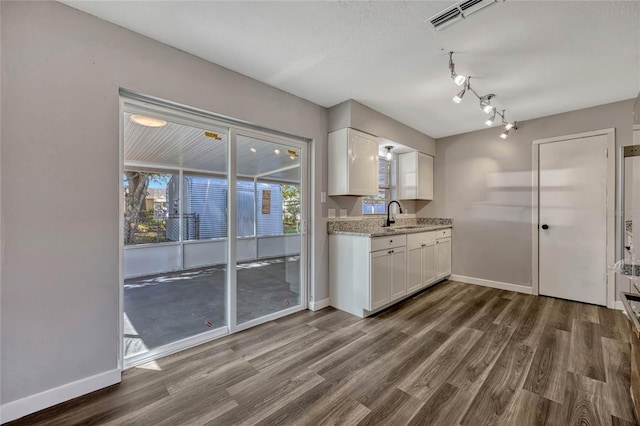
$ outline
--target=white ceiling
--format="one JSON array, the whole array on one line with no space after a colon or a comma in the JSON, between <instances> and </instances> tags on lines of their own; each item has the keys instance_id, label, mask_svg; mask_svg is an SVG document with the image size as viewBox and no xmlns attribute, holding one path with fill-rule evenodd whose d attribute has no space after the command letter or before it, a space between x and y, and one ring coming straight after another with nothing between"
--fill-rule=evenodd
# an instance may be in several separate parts
<instances>
[{"instance_id":1,"label":"white ceiling","mask_svg":"<svg viewBox=\"0 0 640 426\"><path fill-rule=\"evenodd\" d=\"M582 1L500 1L439 32L432 31L423 21L454 2L450 1L356 2L229 2L145 1L123 2L101 1L63 1L71 6L324 106L329 107L351 98L436 138L483 128L486 117L479 109L477 101L467 96L459 106L450 100L460 89L449 78L446 51L454 50L458 72L472 76L472 87L482 93L496 93L494 105L507 109L508 119L524 120L635 97L640 87L640 2Z\"/></svg>"}]
</instances>

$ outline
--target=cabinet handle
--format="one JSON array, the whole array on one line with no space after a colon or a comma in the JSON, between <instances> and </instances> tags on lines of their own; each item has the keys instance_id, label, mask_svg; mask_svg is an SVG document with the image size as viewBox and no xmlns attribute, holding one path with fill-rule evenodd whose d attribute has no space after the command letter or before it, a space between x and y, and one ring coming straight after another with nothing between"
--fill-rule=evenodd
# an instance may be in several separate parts
<instances>
[{"instance_id":1,"label":"cabinet handle","mask_svg":"<svg viewBox=\"0 0 640 426\"><path fill-rule=\"evenodd\" d=\"M422 244L421 247L426 247L426 244Z\"/></svg>"},{"instance_id":2,"label":"cabinet handle","mask_svg":"<svg viewBox=\"0 0 640 426\"><path fill-rule=\"evenodd\" d=\"M439 244L439 240L438 241L437 239L436 244Z\"/></svg>"},{"instance_id":3,"label":"cabinet handle","mask_svg":"<svg viewBox=\"0 0 640 426\"><path fill-rule=\"evenodd\" d=\"M394 252L394 250L391 250L387 253L389 254L393 254Z\"/></svg>"},{"instance_id":4,"label":"cabinet handle","mask_svg":"<svg viewBox=\"0 0 640 426\"><path fill-rule=\"evenodd\" d=\"M393 243L393 240L389 240L389 243Z\"/></svg>"}]
</instances>

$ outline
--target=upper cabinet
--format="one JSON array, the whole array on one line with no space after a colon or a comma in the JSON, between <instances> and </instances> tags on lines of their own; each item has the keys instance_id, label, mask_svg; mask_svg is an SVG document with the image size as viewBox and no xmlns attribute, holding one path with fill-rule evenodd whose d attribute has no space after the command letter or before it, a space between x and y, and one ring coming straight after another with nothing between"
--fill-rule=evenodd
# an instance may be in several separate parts
<instances>
[{"instance_id":1,"label":"upper cabinet","mask_svg":"<svg viewBox=\"0 0 640 426\"><path fill-rule=\"evenodd\" d=\"M346 128L329 133L328 146L328 196L334 196L338 195L369 196L378 195L378 138L373 136L350 128Z\"/></svg>"},{"instance_id":2,"label":"upper cabinet","mask_svg":"<svg viewBox=\"0 0 640 426\"><path fill-rule=\"evenodd\" d=\"M423 153L417 152L410 152L408 153L402 153L398 155L398 199L404 200L408 199L423 200L433 200L433 157Z\"/></svg>"}]
</instances>

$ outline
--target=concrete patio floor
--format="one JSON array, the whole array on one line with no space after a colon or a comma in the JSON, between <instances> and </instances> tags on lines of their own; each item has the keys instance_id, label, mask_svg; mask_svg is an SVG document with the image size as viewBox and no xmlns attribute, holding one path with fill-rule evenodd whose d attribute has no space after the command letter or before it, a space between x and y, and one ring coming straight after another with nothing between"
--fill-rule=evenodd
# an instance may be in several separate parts
<instances>
[{"instance_id":1,"label":"concrete patio floor","mask_svg":"<svg viewBox=\"0 0 640 426\"><path fill-rule=\"evenodd\" d=\"M124 291L125 328L124 332L125 358L214 329L226 326L225 302L226 298L226 265L209 267L140 277L125 280ZM298 256L278 258L239 263L237 267L237 312L238 324L295 306L300 303L299 290L300 265Z\"/></svg>"}]
</instances>

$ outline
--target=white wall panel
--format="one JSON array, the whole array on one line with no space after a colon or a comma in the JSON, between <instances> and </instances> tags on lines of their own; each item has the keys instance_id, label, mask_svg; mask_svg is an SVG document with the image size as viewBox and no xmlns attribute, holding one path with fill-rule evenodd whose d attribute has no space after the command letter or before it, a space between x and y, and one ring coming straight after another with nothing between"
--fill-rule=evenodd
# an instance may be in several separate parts
<instances>
[{"instance_id":1,"label":"white wall panel","mask_svg":"<svg viewBox=\"0 0 640 426\"><path fill-rule=\"evenodd\" d=\"M300 234L294 234L290 235L266 237L259 238L258 243L258 257L262 258L269 257L274 257L286 255L299 254L300 252Z\"/></svg>"},{"instance_id":2,"label":"white wall panel","mask_svg":"<svg viewBox=\"0 0 640 426\"><path fill-rule=\"evenodd\" d=\"M213 241L193 243L186 243L184 246L184 268L186 269L218 264L226 263L227 256L226 239Z\"/></svg>"},{"instance_id":3,"label":"white wall panel","mask_svg":"<svg viewBox=\"0 0 640 426\"><path fill-rule=\"evenodd\" d=\"M125 279L127 278L166 272L181 269L180 254L180 245L147 245L137 247L125 248L124 255L124 273Z\"/></svg>"}]
</instances>

